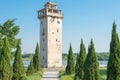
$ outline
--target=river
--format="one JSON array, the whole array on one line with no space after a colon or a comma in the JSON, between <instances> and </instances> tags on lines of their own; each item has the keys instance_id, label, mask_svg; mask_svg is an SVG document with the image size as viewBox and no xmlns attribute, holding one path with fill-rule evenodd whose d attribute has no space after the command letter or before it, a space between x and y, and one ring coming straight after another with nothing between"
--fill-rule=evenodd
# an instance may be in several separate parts
<instances>
[{"instance_id":1,"label":"river","mask_svg":"<svg viewBox=\"0 0 120 80\"><path fill-rule=\"evenodd\" d=\"M107 61L99 61L99 67L107 67ZM25 67L28 67L30 63L30 61L23 61ZM67 65L67 61L63 61L62 63L64 67L65 66Z\"/></svg>"}]
</instances>

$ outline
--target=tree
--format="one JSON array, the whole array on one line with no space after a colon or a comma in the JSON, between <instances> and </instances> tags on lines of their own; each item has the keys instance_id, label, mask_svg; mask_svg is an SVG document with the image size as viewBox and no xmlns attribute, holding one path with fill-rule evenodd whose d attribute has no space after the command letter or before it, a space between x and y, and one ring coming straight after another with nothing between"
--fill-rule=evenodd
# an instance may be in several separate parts
<instances>
[{"instance_id":1,"label":"tree","mask_svg":"<svg viewBox=\"0 0 120 80\"><path fill-rule=\"evenodd\" d=\"M15 53L15 57L13 65L13 75L12 80L26 80L25 72L24 65L22 60L21 49L20 42L17 47L17 49Z\"/></svg>"},{"instance_id":2,"label":"tree","mask_svg":"<svg viewBox=\"0 0 120 80\"><path fill-rule=\"evenodd\" d=\"M35 72L40 71L40 54L38 42L36 46L35 55L33 56L33 60L34 68Z\"/></svg>"},{"instance_id":3,"label":"tree","mask_svg":"<svg viewBox=\"0 0 120 80\"><path fill-rule=\"evenodd\" d=\"M84 69L84 64L86 56L86 51L82 38L81 40L80 51L78 55L77 56L76 64L75 69L75 75L74 79L77 80L83 80L84 72L83 67Z\"/></svg>"},{"instance_id":4,"label":"tree","mask_svg":"<svg viewBox=\"0 0 120 80\"><path fill-rule=\"evenodd\" d=\"M76 62L75 69L75 73L74 80L80 80L78 76L79 70L78 72L79 66L79 54L77 54Z\"/></svg>"},{"instance_id":5,"label":"tree","mask_svg":"<svg viewBox=\"0 0 120 80\"><path fill-rule=\"evenodd\" d=\"M14 52L11 51L14 51L16 49L18 42L22 41L21 40L16 38L17 34L18 36L19 30L19 26L18 26L14 23L15 21L15 19L11 20L8 20L2 24L0 24L0 34L3 34L1 35L0 36L1 37L0 40L1 43L1 38L2 40L6 37L7 37L10 45L10 49L12 55L12 52L14 55ZM0 43L0 47L3 47L1 45L3 44ZM11 57L12 57L12 56L11 55Z\"/></svg>"},{"instance_id":6,"label":"tree","mask_svg":"<svg viewBox=\"0 0 120 80\"><path fill-rule=\"evenodd\" d=\"M112 33L110 45L110 55L108 60L107 69L107 80L120 80L120 44L118 34L116 30L116 24L114 21L113 26Z\"/></svg>"},{"instance_id":7,"label":"tree","mask_svg":"<svg viewBox=\"0 0 120 80\"><path fill-rule=\"evenodd\" d=\"M15 23L15 19L11 20L8 20L4 23L2 23L4 24L0 26L2 28L2 32L3 38L6 37L7 37L10 44L11 49L12 48L16 48L16 47L18 40L19 39L15 39L15 36L18 35L19 31L19 26L15 25L14 21Z\"/></svg>"},{"instance_id":8,"label":"tree","mask_svg":"<svg viewBox=\"0 0 120 80\"><path fill-rule=\"evenodd\" d=\"M0 56L0 80L11 80L12 76L12 69L10 59L10 48L9 43L7 38L8 37L4 38L4 42L3 45Z\"/></svg>"},{"instance_id":9,"label":"tree","mask_svg":"<svg viewBox=\"0 0 120 80\"><path fill-rule=\"evenodd\" d=\"M99 65L97 56L95 50L93 42L93 40L91 40L91 43L88 49L88 53L84 64L84 76L83 80L99 80Z\"/></svg>"},{"instance_id":10,"label":"tree","mask_svg":"<svg viewBox=\"0 0 120 80\"><path fill-rule=\"evenodd\" d=\"M74 57L71 44L70 45L69 52L67 60L66 73L67 74L72 74L76 71L75 70Z\"/></svg>"},{"instance_id":11,"label":"tree","mask_svg":"<svg viewBox=\"0 0 120 80\"><path fill-rule=\"evenodd\" d=\"M33 60L31 60L30 64L27 70L27 75L32 75L34 73L34 69Z\"/></svg>"},{"instance_id":12,"label":"tree","mask_svg":"<svg viewBox=\"0 0 120 80\"><path fill-rule=\"evenodd\" d=\"M2 48L3 44L2 35L2 28L0 26L0 55L1 53Z\"/></svg>"}]
</instances>

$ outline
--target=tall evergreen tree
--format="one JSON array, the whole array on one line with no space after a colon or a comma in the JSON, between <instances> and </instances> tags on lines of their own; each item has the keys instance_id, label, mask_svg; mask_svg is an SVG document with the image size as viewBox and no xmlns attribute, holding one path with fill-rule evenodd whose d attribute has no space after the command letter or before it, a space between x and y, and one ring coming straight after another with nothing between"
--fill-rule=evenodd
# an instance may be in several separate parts
<instances>
[{"instance_id":1,"label":"tall evergreen tree","mask_svg":"<svg viewBox=\"0 0 120 80\"><path fill-rule=\"evenodd\" d=\"M88 49L88 53L85 61L84 68L84 76L83 80L99 80L99 65L97 56L95 50L93 42L93 40L91 40L91 43Z\"/></svg>"},{"instance_id":2,"label":"tall evergreen tree","mask_svg":"<svg viewBox=\"0 0 120 80\"><path fill-rule=\"evenodd\" d=\"M110 44L110 55L108 60L107 71L107 80L120 80L120 44L118 34L116 31L116 23L115 22L113 23L112 36Z\"/></svg>"},{"instance_id":3,"label":"tall evergreen tree","mask_svg":"<svg viewBox=\"0 0 120 80\"><path fill-rule=\"evenodd\" d=\"M39 46L37 42L35 53L33 57L34 70L36 72L40 70L40 55Z\"/></svg>"},{"instance_id":4,"label":"tall evergreen tree","mask_svg":"<svg viewBox=\"0 0 120 80\"><path fill-rule=\"evenodd\" d=\"M32 75L34 73L34 69L33 60L31 60L30 64L27 70L27 75Z\"/></svg>"},{"instance_id":5,"label":"tall evergreen tree","mask_svg":"<svg viewBox=\"0 0 120 80\"><path fill-rule=\"evenodd\" d=\"M78 76L79 70L78 72L79 66L79 62L80 58L79 60L79 54L77 54L76 62L75 67L75 73L74 80L80 80Z\"/></svg>"},{"instance_id":6,"label":"tall evergreen tree","mask_svg":"<svg viewBox=\"0 0 120 80\"><path fill-rule=\"evenodd\" d=\"M85 59L86 57L86 50L82 39L81 39L80 52L78 56L77 54L77 59L75 69L75 78L73 79L78 80L82 80L84 75L84 69L83 71Z\"/></svg>"},{"instance_id":7,"label":"tall evergreen tree","mask_svg":"<svg viewBox=\"0 0 120 80\"><path fill-rule=\"evenodd\" d=\"M74 57L71 44L70 43L69 53L67 59L66 74L72 74L76 71L75 70Z\"/></svg>"},{"instance_id":8,"label":"tall evergreen tree","mask_svg":"<svg viewBox=\"0 0 120 80\"><path fill-rule=\"evenodd\" d=\"M13 65L13 75L12 80L26 80L26 76L23 62L22 60L21 49L20 42L17 47L17 49L15 53L15 57Z\"/></svg>"},{"instance_id":9,"label":"tall evergreen tree","mask_svg":"<svg viewBox=\"0 0 120 80\"><path fill-rule=\"evenodd\" d=\"M11 64L10 60L11 62L10 57L10 48L9 43L7 38L8 37L4 38L4 42L3 45L0 57L0 80L11 80L12 76L12 68Z\"/></svg>"},{"instance_id":10,"label":"tall evergreen tree","mask_svg":"<svg viewBox=\"0 0 120 80\"><path fill-rule=\"evenodd\" d=\"M1 53L3 44L2 35L2 28L0 26L0 55Z\"/></svg>"}]
</instances>

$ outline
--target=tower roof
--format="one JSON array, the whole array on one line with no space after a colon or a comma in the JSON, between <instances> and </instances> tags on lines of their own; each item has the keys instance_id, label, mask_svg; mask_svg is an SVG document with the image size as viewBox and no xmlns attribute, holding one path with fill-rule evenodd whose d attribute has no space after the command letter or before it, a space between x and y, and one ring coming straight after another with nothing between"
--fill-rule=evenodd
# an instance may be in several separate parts
<instances>
[{"instance_id":1,"label":"tower roof","mask_svg":"<svg viewBox=\"0 0 120 80\"><path fill-rule=\"evenodd\" d=\"M47 7L51 6L49 7L54 7L58 5L56 3L48 2L43 6Z\"/></svg>"}]
</instances>

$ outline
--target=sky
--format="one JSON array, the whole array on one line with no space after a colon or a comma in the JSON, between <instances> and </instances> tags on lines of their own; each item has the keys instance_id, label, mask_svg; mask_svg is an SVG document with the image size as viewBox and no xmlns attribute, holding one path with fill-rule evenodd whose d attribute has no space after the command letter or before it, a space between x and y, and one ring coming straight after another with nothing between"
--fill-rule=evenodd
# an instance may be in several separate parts
<instances>
[{"instance_id":1,"label":"sky","mask_svg":"<svg viewBox=\"0 0 120 80\"><path fill-rule=\"evenodd\" d=\"M117 31L120 36L120 0L52 0L50 1L58 4L58 8L62 10L64 15L63 24L63 35L62 33L63 39L63 53L67 53L69 48L69 44L71 43L73 48L73 52L76 53L78 53L80 49L80 44L81 38L82 38L85 44L86 50L86 52L90 43L91 38L93 39L95 47L96 52L108 52L111 38L112 25L114 21L116 22L117 26ZM44 8L44 4L50 0L0 0L0 24L3 24L6 20L11 19L16 19L15 23L20 26L20 32L17 38L21 38L22 40L22 52L25 53L34 53L37 41L38 42L39 42L40 36L40 22L38 18L37 17L37 11L43 8Z\"/></svg>"}]
</instances>

